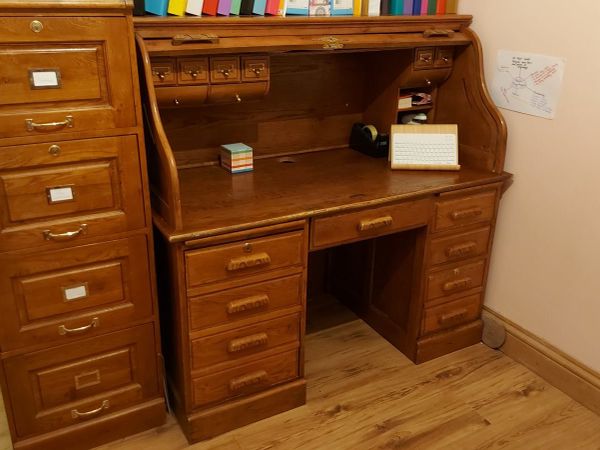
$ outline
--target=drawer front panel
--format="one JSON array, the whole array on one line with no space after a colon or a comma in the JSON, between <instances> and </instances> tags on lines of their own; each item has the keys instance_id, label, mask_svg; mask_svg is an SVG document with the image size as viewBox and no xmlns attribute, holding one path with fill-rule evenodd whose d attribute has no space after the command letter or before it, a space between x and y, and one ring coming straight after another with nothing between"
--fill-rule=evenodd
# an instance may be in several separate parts
<instances>
[{"instance_id":1,"label":"drawer front panel","mask_svg":"<svg viewBox=\"0 0 600 450\"><path fill-rule=\"evenodd\" d=\"M180 58L178 61L178 78L179 84L204 84L209 82L209 69L208 58Z\"/></svg>"},{"instance_id":2,"label":"drawer front panel","mask_svg":"<svg viewBox=\"0 0 600 450\"><path fill-rule=\"evenodd\" d=\"M492 220L494 216L496 200L496 191L489 191L465 197L438 202L436 206L436 215L435 230L438 231Z\"/></svg>"},{"instance_id":3,"label":"drawer front panel","mask_svg":"<svg viewBox=\"0 0 600 450\"><path fill-rule=\"evenodd\" d=\"M187 287L191 288L202 284L236 278L247 275L265 272L278 268L302 264L305 260L303 239L305 234L301 231L287 233L204 249L188 251L185 256L187 280Z\"/></svg>"},{"instance_id":4,"label":"drawer front panel","mask_svg":"<svg viewBox=\"0 0 600 450\"><path fill-rule=\"evenodd\" d=\"M132 321L153 315L148 275L149 268L146 236L137 236L132 238L56 251L42 252L27 256L0 256L0 286L4 301L4 308L0 321L3 350L10 350L44 342L49 345L63 343L89 336L104 333L117 326L124 326Z\"/></svg>"},{"instance_id":5,"label":"drawer front panel","mask_svg":"<svg viewBox=\"0 0 600 450\"><path fill-rule=\"evenodd\" d=\"M192 354L192 366L194 370L207 368L213 365L246 357L250 355L260 355L260 353L278 346L294 342L299 343L299 333L300 319L299 315L295 314L223 333L193 340L191 344Z\"/></svg>"},{"instance_id":6,"label":"drawer front panel","mask_svg":"<svg viewBox=\"0 0 600 450\"><path fill-rule=\"evenodd\" d=\"M239 82L241 78L240 75L240 62L238 57L210 57L210 79L211 83L224 83Z\"/></svg>"},{"instance_id":7,"label":"drawer front panel","mask_svg":"<svg viewBox=\"0 0 600 450\"><path fill-rule=\"evenodd\" d=\"M171 58L158 58L151 61L152 78L155 86L165 86L176 85L177 83L176 60Z\"/></svg>"},{"instance_id":8,"label":"drawer front panel","mask_svg":"<svg viewBox=\"0 0 600 450\"><path fill-rule=\"evenodd\" d=\"M265 390L277 384L292 380L298 376L298 351L289 352L277 355L214 374L195 379L192 383L193 400L194 406L198 407Z\"/></svg>"},{"instance_id":9,"label":"drawer front panel","mask_svg":"<svg viewBox=\"0 0 600 450\"><path fill-rule=\"evenodd\" d=\"M303 287L302 276L298 274L283 278L268 281L190 299L189 304L190 330L195 331L227 323L233 323L237 321L254 317L259 321L261 315L274 310L301 304Z\"/></svg>"},{"instance_id":10,"label":"drawer front panel","mask_svg":"<svg viewBox=\"0 0 600 450\"><path fill-rule=\"evenodd\" d=\"M486 227L475 231L432 240L430 251L430 264L433 265L441 264L468 258L480 256L484 256L487 252L490 233L490 227Z\"/></svg>"},{"instance_id":11,"label":"drawer front panel","mask_svg":"<svg viewBox=\"0 0 600 450\"><path fill-rule=\"evenodd\" d=\"M242 64L242 81L265 81L269 80L269 56L245 56L241 58Z\"/></svg>"},{"instance_id":12,"label":"drawer front panel","mask_svg":"<svg viewBox=\"0 0 600 450\"><path fill-rule=\"evenodd\" d=\"M137 139L133 136L96 139L8 147L1 149L0 172L0 201L7 205L0 213L1 224L0 251L12 250L54 243L61 245L86 237L91 237L143 228L145 224L145 218L138 153L131 150L137 148ZM84 230L69 236L56 236L62 233L77 231L84 225Z\"/></svg>"},{"instance_id":13,"label":"drawer front panel","mask_svg":"<svg viewBox=\"0 0 600 450\"><path fill-rule=\"evenodd\" d=\"M209 103L239 103L263 98L268 92L268 88L269 86L267 82L256 82L254 83L242 83L234 84L210 85L207 102Z\"/></svg>"},{"instance_id":14,"label":"drawer front panel","mask_svg":"<svg viewBox=\"0 0 600 450\"><path fill-rule=\"evenodd\" d=\"M316 219L312 223L312 235L311 249L328 247L344 243L366 239L395 232L404 229L426 225L429 221L431 204L429 200L420 200L354 212Z\"/></svg>"},{"instance_id":15,"label":"drawer front panel","mask_svg":"<svg viewBox=\"0 0 600 450\"><path fill-rule=\"evenodd\" d=\"M481 293L437 306L426 308L424 312L423 325L423 334L432 333L463 324L478 319L481 305Z\"/></svg>"},{"instance_id":16,"label":"drawer front panel","mask_svg":"<svg viewBox=\"0 0 600 450\"><path fill-rule=\"evenodd\" d=\"M76 424L111 413L158 395L158 381L156 377L156 357L153 326L149 324L100 337L11 358L4 361L4 368L9 386L17 434L22 437L45 432Z\"/></svg>"},{"instance_id":17,"label":"drawer front panel","mask_svg":"<svg viewBox=\"0 0 600 450\"><path fill-rule=\"evenodd\" d=\"M485 259L474 263L458 266L449 269L431 273L428 277L428 299L434 299L440 297L448 296L482 286L485 269Z\"/></svg>"},{"instance_id":18,"label":"drawer front panel","mask_svg":"<svg viewBox=\"0 0 600 450\"><path fill-rule=\"evenodd\" d=\"M0 138L37 135L58 135L62 133L136 126L135 109L123 107L130 99L133 83L128 41L117 38L128 34L128 26L125 18L44 17L38 19L42 24L42 30L37 33L31 30L31 17L0 18L0 28L3 42L0 46L0 77L3 81L0 85Z\"/></svg>"}]
</instances>

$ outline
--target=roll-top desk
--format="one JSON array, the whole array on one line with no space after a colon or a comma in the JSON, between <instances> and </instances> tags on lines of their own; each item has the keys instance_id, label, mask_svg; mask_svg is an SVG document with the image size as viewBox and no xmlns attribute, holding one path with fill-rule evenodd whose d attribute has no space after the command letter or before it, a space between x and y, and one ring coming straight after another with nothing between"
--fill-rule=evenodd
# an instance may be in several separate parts
<instances>
[{"instance_id":1,"label":"roll-top desk","mask_svg":"<svg viewBox=\"0 0 600 450\"><path fill-rule=\"evenodd\" d=\"M190 441L198 441L305 403L303 340L306 326L306 303L321 290L333 294L417 364L480 341L482 329L480 315L499 200L511 176L503 171L506 137L505 123L487 94L483 78L480 43L469 27L471 17L451 15L442 17L169 19L143 18L136 20L136 34L141 64L152 202L156 230L163 341L169 383L179 421ZM352 123L369 123L386 132L399 118L398 96L415 88L432 94L433 104L425 108L429 122L459 124L460 172L391 172L387 160L368 157L347 147ZM254 172L232 175L218 166L219 145L242 142L255 148Z\"/></svg>"}]
</instances>

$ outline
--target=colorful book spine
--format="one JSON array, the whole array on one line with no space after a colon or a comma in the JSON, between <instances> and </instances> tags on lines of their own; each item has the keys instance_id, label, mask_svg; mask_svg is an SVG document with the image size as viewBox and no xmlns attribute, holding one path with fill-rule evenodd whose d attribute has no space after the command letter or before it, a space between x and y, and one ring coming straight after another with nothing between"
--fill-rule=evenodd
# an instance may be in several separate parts
<instances>
[{"instance_id":1,"label":"colorful book spine","mask_svg":"<svg viewBox=\"0 0 600 450\"><path fill-rule=\"evenodd\" d=\"M446 14L446 8L447 0L437 0L437 9L436 14L441 15Z\"/></svg>"},{"instance_id":2,"label":"colorful book spine","mask_svg":"<svg viewBox=\"0 0 600 450\"><path fill-rule=\"evenodd\" d=\"M279 0L267 0L266 3L265 11L265 15L270 15L274 16L278 15L279 5Z\"/></svg>"},{"instance_id":3,"label":"colorful book spine","mask_svg":"<svg viewBox=\"0 0 600 450\"><path fill-rule=\"evenodd\" d=\"M437 0L428 0L428 7L427 14L430 15L436 15L437 13Z\"/></svg>"},{"instance_id":4,"label":"colorful book spine","mask_svg":"<svg viewBox=\"0 0 600 450\"><path fill-rule=\"evenodd\" d=\"M405 12L404 7L405 9L405 0L390 0L389 14L392 15L403 15Z\"/></svg>"},{"instance_id":5,"label":"colorful book spine","mask_svg":"<svg viewBox=\"0 0 600 450\"><path fill-rule=\"evenodd\" d=\"M230 13L232 0L219 0L217 10L217 14L223 16L228 16Z\"/></svg>"},{"instance_id":6,"label":"colorful book spine","mask_svg":"<svg viewBox=\"0 0 600 450\"><path fill-rule=\"evenodd\" d=\"M453 14L457 13L458 7L458 0L447 0L447 4L446 9L447 9L446 13L449 14Z\"/></svg>"},{"instance_id":7,"label":"colorful book spine","mask_svg":"<svg viewBox=\"0 0 600 450\"><path fill-rule=\"evenodd\" d=\"M331 15L338 16L353 15L353 0L332 0L331 9Z\"/></svg>"},{"instance_id":8,"label":"colorful book spine","mask_svg":"<svg viewBox=\"0 0 600 450\"><path fill-rule=\"evenodd\" d=\"M361 16L362 12L362 0L353 0L353 16Z\"/></svg>"},{"instance_id":9,"label":"colorful book spine","mask_svg":"<svg viewBox=\"0 0 600 450\"><path fill-rule=\"evenodd\" d=\"M383 16L390 15L390 1L392 0L380 0L380 15Z\"/></svg>"},{"instance_id":10,"label":"colorful book spine","mask_svg":"<svg viewBox=\"0 0 600 450\"><path fill-rule=\"evenodd\" d=\"M189 14L197 16L201 16L202 12L203 2L203 0L188 0L186 9L186 13Z\"/></svg>"},{"instance_id":11,"label":"colorful book spine","mask_svg":"<svg viewBox=\"0 0 600 450\"><path fill-rule=\"evenodd\" d=\"M255 0L254 2L254 6L252 10L252 14L255 15L265 16L266 3L266 0Z\"/></svg>"},{"instance_id":12,"label":"colorful book spine","mask_svg":"<svg viewBox=\"0 0 600 450\"><path fill-rule=\"evenodd\" d=\"M412 15L413 10L413 6L414 0L404 0L404 6L403 15Z\"/></svg>"},{"instance_id":13,"label":"colorful book spine","mask_svg":"<svg viewBox=\"0 0 600 450\"><path fill-rule=\"evenodd\" d=\"M187 5L187 0L169 0L168 10L168 14L179 16L184 16Z\"/></svg>"},{"instance_id":14,"label":"colorful book spine","mask_svg":"<svg viewBox=\"0 0 600 450\"><path fill-rule=\"evenodd\" d=\"M231 3L230 15L232 15L239 16L240 14L241 0L232 0Z\"/></svg>"},{"instance_id":15,"label":"colorful book spine","mask_svg":"<svg viewBox=\"0 0 600 450\"><path fill-rule=\"evenodd\" d=\"M146 12L156 15L163 16L167 15L168 4L168 0L146 0L145 4L145 8Z\"/></svg>"},{"instance_id":16,"label":"colorful book spine","mask_svg":"<svg viewBox=\"0 0 600 450\"><path fill-rule=\"evenodd\" d=\"M414 0L413 2L413 6L412 15L420 15L421 11L421 4L422 0Z\"/></svg>"},{"instance_id":17,"label":"colorful book spine","mask_svg":"<svg viewBox=\"0 0 600 450\"><path fill-rule=\"evenodd\" d=\"M286 15L303 15L307 16L308 14L309 0L288 0L288 5Z\"/></svg>"},{"instance_id":18,"label":"colorful book spine","mask_svg":"<svg viewBox=\"0 0 600 450\"><path fill-rule=\"evenodd\" d=\"M427 15L428 7L428 0L422 0L421 2L421 6L420 15Z\"/></svg>"},{"instance_id":19,"label":"colorful book spine","mask_svg":"<svg viewBox=\"0 0 600 450\"><path fill-rule=\"evenodd\" d=\"M216 16L217 14L218 4L218 0L204 0L202 11L203 14L212 16Z\"/></svg>"},{"instance_id":20,"label":"colorful book spine","mask_svg":"<svg viewBox=\"0 0 600 450\"><path fill-rule=\"evenodd\" d=\"M278 16L280 16L285 17L287 13L287 4L288 4L287 0L280 0L279 3Z\"/></svg>"},{"instance_id":21,"label":"colorful book spine","mask_svg":"<svg viewBox=\"0 0 600 450\"><path fill-rule=\"evenodd\" d=\"M381 0L362 0L362 16L379 16L381 8Z\"/></svg>"}]
</instances>

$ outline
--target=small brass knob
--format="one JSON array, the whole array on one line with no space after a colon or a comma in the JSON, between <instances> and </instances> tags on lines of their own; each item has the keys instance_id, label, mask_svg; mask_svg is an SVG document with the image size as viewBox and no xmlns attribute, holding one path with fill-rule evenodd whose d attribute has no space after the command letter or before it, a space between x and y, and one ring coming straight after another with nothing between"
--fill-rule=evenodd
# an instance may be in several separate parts
<instances>
[{"instance_id":1,"label":"small brass knob","mask_svg":"<svg viewBox=\"0 0 600 450\"><path fill-rule=\"evenodd\" d=\"M164 81L165 79L165 74L161 72L159 73L158 74L158 78L161 80L159 81Z\"/></svg>"},{"instance_id":2,"label":"small brass knob","mask_svg":"<svg viewBox=\"0 0 600 450\"><path fill-rule=\"evenodd\" d=\"M38 20L35 20L30 23L30 29L35 33L40 33L43 29L44 27L42 22Z\"/></svg>"},{"instance_id":3,"label":"small brass knob","mask_svg":"<svg viewBox=\"0 0 600 450\"><path fill-rule=\"evenodd\" d=\"M445 56L442 58L445 63L449 62L449 58L446 56Z\"/></svg>"},{"instance_id":4,"label":"small brass knob","mask_svg":"<svg viewBox=\"0 0 600 450\"><path fill-rule=\"evenodd\" d=\"M260 76L260 75L264 69L263 67L255 67L251 70L258 76Z\"/></svg>"},{"instance_id":5,"label":"small brass knob","mask_svg":"<svg viewBox=\"0 0 600 450\"><path fill-rule=\"evenodd\" d=\"M226 78L228 78L229 77L231 73L230 74L230 69L226 68L222 69L221 68L220 73Z\"/></svg>"},{"instance_id":6,"label":"small brass knob","mask_svg":"<svg viewBox=\"0 0 600 450\"><path fill-rule=\"evenodd\" d=\"M241 103L242 101L242 99L239 94L235 94L235 98L238 103Z\"/></svg>"},{"instance_id":7,"label":"small brass knob","mask_svg":"<svg viewBox=\"0 0 600 450\"><path fill-rule=\"evenodd\" d=\"M61 152L61 147L57 145L51 145L48 150L49 154L55 157L59 156Z\"/></svg>"},{"instance_id":8,"label":"small brass knob","mask_svg":"<svg viewBox=\"0 0 600 450\"><path fill-rule=\"evenodd\" d=\"M252 244L250 243L245 243L243 246L243 248L244 252L249 253L251 253L253 249Z\"/></svg>"},{"instance_id":9,"label":"small brass knob","mask_svg":"<svg viewBox=\"0 0 600 450\"><path fill-rule=\"evenodd\" d=\"M197 70L193 70L189 72L190 76L195 79L198 77L199 73Z\"/></svg>"},{"instance_id":10,"label":"small brass knob","mask_svg":"<svg viewBox=\"0 0 600 450\"><path fill-rule=\"evenodd\" d=\"M425 81L427 85L427 86L431 86L432 84L432 83L429 79L425 79Z\"/></svg>"},{"instance_id":11,"label":"small brass knob","mask_svg":"<svg viewBox=\"0 0 600 450\"><path fill-rule=\"evenodd\" d=\"M175 105L178 105L176 106L180 105L180 101L178 99L174 99L173 101Z\"/></svg>"}]
</instances>

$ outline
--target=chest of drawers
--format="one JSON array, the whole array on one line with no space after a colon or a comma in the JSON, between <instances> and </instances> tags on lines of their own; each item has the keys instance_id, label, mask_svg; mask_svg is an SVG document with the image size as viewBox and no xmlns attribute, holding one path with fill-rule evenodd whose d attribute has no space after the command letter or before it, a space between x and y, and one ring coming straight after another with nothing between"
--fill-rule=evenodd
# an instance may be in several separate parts
<instances>
[{"instance_id":1,"label":"chest of drawers","mask_svg":"<svg viewBox=\"0 0 600 450\"><path fill-rule=\"evenodd\" d=\"M0 1L0 205L0 372L13 443L18 449L88 448L161 424L166 417L162 387L159 330L154 282L152 241L140 105L130 11L124 2L105 2L102 7L75 3L67 8L50 4L43 15L23 3L21 8L4 8Z\"/></svg>"}]
</instances>

